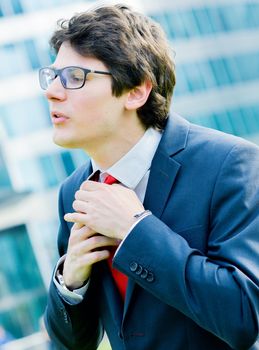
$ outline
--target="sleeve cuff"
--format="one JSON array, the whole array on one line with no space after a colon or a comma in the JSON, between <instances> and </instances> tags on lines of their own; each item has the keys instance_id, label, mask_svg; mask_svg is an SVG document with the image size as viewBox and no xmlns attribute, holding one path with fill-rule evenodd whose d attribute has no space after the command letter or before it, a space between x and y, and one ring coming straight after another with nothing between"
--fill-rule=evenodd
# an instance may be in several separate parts
<instances>
[{"instance_id":1,"label":"sleeve cuff","mask_svg":"<svg viewBox=\"0 0 259 350\"><path fill-rule=\"evenodd\" d=\"M65 255L61 257L57 263L55 268L53 277L53 281L59 293L59 294L64 301L71 305L75 305L80 303L82 301L85 294L87 290L89 285L89 281L82 287L78 289L71 291L61 286L57 279L57 273L59 268L63 263L66 257L66 255Z\"/></svg>"},{"instance_id":2,"label":"sleeve cuff","mask_svg":"<svg viewBox=\"0 0 259 350\"><path fill-rule=\"evenodd\" d=\"M136 220L130 228L129 230L122 241L120 243L118 247L115 252L114 256L116 256L116 255L124 241L134 228L136 225L146 217L153 214L152 213L150 210L146 210L140 213L135 215Z\"/></svg>"}]
</instances>

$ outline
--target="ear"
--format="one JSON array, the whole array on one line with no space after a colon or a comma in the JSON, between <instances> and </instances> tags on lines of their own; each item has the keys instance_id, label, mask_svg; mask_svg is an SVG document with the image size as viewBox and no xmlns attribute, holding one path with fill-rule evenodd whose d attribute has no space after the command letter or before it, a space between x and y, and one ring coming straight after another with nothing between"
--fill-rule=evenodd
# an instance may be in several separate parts
<instances>
[{"instance_id":1,"label":"ear","mask_svg":"<svg viewBox=\"0 0 259 350\"><path fill-rule=\"evenodd\" d=\"M136 110L144 105L146 102L152 89L152 85L151 81L147 80L140 85L136 87L128 92L126 101L125 102L125 108L128 110Z\"/></svg>"}]
</instances>

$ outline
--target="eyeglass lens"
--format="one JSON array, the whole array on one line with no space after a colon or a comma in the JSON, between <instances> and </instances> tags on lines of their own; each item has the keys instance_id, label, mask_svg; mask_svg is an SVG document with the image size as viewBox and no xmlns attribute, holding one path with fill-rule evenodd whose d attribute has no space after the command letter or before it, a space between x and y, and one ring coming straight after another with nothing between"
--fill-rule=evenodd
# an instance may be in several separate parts
<instances>
[{"instance_id":1,"label":"eyeglass lens","mask_svg":"<svg viewBox=\"0 0 259 350\"><path fill-rule=\"evenodd\" d=\"M61 74L62 75L61 79L65 79L64 80L66 83L66 88L79 88L83 86L85 78L85 73L81 68L69 67L63 70Z\"/></svg>"},{"instance_id":2,"label":"eyeglass lens","mask_svg":"<svg viewBox=\"0 0 259 350\"><path fill-rule=\"evenodd\" d=\"M56 78L58 76L60 77L62 85L66 88L69 89L74 89L81 88L84 84L85 78L85 74L84 70L78 67L67 67L65 68L60 70L56 70L52 68L44 68L40 70L40 85L45 91Z\"/></svg>"}]
</instances>

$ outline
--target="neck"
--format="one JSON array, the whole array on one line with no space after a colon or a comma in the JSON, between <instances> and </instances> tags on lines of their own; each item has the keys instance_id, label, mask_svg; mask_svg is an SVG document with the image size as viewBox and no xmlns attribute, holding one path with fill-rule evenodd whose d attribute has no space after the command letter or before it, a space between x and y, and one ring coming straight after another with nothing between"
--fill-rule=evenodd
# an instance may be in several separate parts
<instances>
[{"instance_id":1,"label":"neck","mask_svg":"<svg viewBox=\"0 0 259 350\"><path fill-rule=\"evenodd\" d=\"M106 170L122 158L125 154L129 152L132 147L139 141L144 134L145 130L141 124L139 126L131 130L125 128L123 132L117 135L110 139L102 140L102 143L99 143L90 149L85 149L86 153L93 159L100 169Z\"/></svg>"}]
</instances>

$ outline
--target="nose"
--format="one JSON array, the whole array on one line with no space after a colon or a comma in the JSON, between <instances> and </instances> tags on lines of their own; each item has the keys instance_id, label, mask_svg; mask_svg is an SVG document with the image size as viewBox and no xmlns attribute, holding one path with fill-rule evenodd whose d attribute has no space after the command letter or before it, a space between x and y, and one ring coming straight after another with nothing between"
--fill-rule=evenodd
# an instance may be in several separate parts
<instances>
[{"instance_id":1,"label":"nose","mask_svg":"<svg viewBox=\"0 0 259 350\"><path fill-rule=\"evenodd\" d=\"M62 85L59 77L56 77L54 80L48 87L45 91L45 95L48 100L62 100L66 99L66 90Z\"/></svg>"}]
</instances>

